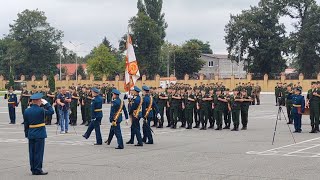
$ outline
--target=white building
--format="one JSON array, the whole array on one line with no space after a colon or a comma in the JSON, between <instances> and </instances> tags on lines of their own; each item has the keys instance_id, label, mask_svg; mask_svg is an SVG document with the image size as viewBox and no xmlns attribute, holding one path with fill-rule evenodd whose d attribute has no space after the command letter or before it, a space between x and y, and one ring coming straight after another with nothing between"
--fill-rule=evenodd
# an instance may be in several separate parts
<instances>
[{"instance_id":1,"label":"white building","mask_svg":"<svg viewBox=\"0 0 320 180\"><path fill-rule=\"evenodd\" d=\"M246 73L244 70L243 60L239 63L232 61L228 58L228 55L218 54L203 54L202 53L201 58L205 63L201 70L199 72L200 74L204 74L207 80L208 79L214 79L214 76L217 75L221 78L228 78L232 75L233 75L237 78L239 78L239 73L241 78L242 78L246 77Z\"/></svg>"}]
</instances>

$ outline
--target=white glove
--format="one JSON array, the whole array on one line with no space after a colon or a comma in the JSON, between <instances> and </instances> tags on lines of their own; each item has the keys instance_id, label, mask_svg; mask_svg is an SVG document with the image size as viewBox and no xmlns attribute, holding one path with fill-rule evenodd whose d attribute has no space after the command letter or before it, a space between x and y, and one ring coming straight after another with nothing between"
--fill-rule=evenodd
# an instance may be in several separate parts
<instances>
[{"instance_id":1,"label":"white glove","mask_svg":"<svg viewBox=\"0 0 320 180\"><path fill-rule=\"evenodd\" d=\"M134 97L132 95L128 95L128 99L132 99Z\"/></svg>"},{"instance_id":2,"label":"white glove","mask_svg":"<svg viewBox=\"0 0 320 180\"><path fill-rule=\"evenodd\" d=\"M42 104L45 105L48 103L45 99L41 99Z\"/></svg>"},{"instance_id":3,"label":"white glove","mask_svg":"<svg viewBox=\"0 0 320 180\"><path fill-rule=\"evenodd\" d=\"M157 115L157 119L161 119L161 115L158 113Z\"/></svg>"},{"instance_id":4,"label":"white glove","mask_svg":"<svg viewBox=\"0 0 320 180\"><path fill-rule=\"evenodd\" d=\"M140 121L144 121L144 118L141 118Z\"/></svg>"}]
</instances>

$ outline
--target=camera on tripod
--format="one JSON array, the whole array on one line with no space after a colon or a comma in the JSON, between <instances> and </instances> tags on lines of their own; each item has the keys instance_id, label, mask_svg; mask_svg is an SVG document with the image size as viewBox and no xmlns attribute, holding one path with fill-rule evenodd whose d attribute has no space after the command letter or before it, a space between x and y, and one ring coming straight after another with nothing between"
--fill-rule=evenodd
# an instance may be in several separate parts
<instances>
[{"instance_id":1,"label":"camera on tripod","mask_svg":"<svg viewBox=\"0 0 320 180\"><path fill-rule=\"evenodd\" d=\"M285 106L285 99L281 97L277 97L277 106Z\"/></svg>"}]
</instances>

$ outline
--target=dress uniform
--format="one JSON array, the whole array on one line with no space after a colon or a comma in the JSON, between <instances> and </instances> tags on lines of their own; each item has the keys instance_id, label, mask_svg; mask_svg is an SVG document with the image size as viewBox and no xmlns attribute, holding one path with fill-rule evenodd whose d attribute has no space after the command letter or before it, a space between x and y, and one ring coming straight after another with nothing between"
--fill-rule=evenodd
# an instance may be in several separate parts
<instances>
[{"instance_id":1,"label":"dress uniform","mask_svg":"<svg viewBox=\"0 0 320 180\"><path fill-rule=\"evenodd\" d=\"M102 109L103 99L101 95L100 96L100 91L96 88L92 88L93 96L94 96L91 103L91 121L86 132L83 136L84 138L88 139L90 136L93 129L95 129L96 139L96 143L93 145L102 145L102 140L100 128L101 121L103 116Z\"/></svg>"},{"instance_id":2,"label":"dress uniform","mask_svg":"<svg viewBox=\"0 0 320 180\"><path fill-rule=\"evenodd\" d=\"M9 124L15 124L16 122L16 113L15 109L18 105L17 99L17 95L13 93L13 89L11 86L9 89L9 93L7 94L5 94L4 99L7 99L8 101L8 108L9 112L10 122Z\"/></svg>"},{"instance_id":3,"label":"dress uniform","mask_svg":"<svg viewBox=\"0 0 320 180\"><path fill-rule=\"evenodd\" d=\"M150 97L149 90L150 90L149 87L145 86L142 87L142 88L146 94L145 95L143 99L142 109L143 127L143 142L145 142L147 144L154 144L153 139L151 131L150 122L153 116L153 112L152 109L155 109L157 114L157 118L159 119L161 118L157 105L153 99L151 95Z\"/></svg>"},{"instance_id":4,"label":"dress uniform","mask_svg":"<svg viewBox=\"0 0 320 180\"><path fill-rule=\"evenodd\" d=\"M292 97L293 94L291 89L291 85L290 84L287 88L287 91L285 93L285 103L287 111L287 114L289 121L287 124L293 124L293 117L291 113L292 113L292 99L293 95Z\"/></svg>"},{"instance_id":5,"label":"dress uniform","mask_svg":"<svg viewBox=\"0 0 320 180\"><path fill-rule=\"evenodd\" d=\"M233 131L238 131L240 119L241 104L241 100L240 100L241 98L239 94L238 95L239 91L235 89L233 92L233 96L231 96L230 102L230 106L232 115L232 119L234 127L232 130Z\"/></svg>"},{"instance_id":6,"label":"dress uniform","mask_svg":"<svg viewBox=\"0 0 320 180\"><path fill-rule=\"evenodd\" d=\"M124 112L126 120L128 120L128 113L126 108L124 104L124 101L119 98L119 96L121 93L117 89L113 89L112 92L113 96L113 100L111 104L110 116L109 119L112 124L110 130L109 134L108 139L105 143L107 143L109 146L111 142L114 135L116 136L118 144L118 147L115 149L122 149L124 148L122 136L121 131L120 124L122 121L122 111Z\"/></svg>"},{"instance_id":7,"label":"dress uniform","mask_svg":"<svg viewBox=\"0 0 320 180\"><path fill-rule=\"evenodd\" d=\"M142 138L140 130L140 125L139 121L142 116L142 112L141 112L143 101L143 100L139 95L139 93L142 91L136 86L134 86L134 90L136 93L133 98L133 101L129 110L129 115L130 115L132 120L131 127L131 137L129 141L125 144L134 144L134 137L136 136L138 143L136 146L143 146Z\"/></svg>"},{"instance_id":8,"label":"dress uniform","mask_svg":"<svg viewBox=\"0 0 320 180\"><path fill-rule=\"evenodd\" d=\"M21 93L20 100L22 115L23 115L25 111L28 107L30 99L30 96L28 91L24 88L23 89ZM24 123L24 120L23 121Z\"/></svg>"},{"instance_id":9,"label":"dress uniform","mask_svg":"<svg viewBox=\"0 0 320 180\"><path fill-rule=\"evenodd\" d=\"M301 95L301 89L297 88L295 90L295 95L293 95L292 103L293 103L292 113L294 120L294 125L295 129L294 133L301 133L301 123L302 113L304 113L305 107L305 101L304 96Z\"/></svg>"},{"instance_id":10,"label":"dress uniform","mask_svg":"<svg viewBox=\"0 0 320 180\"><path fill-rule=\"evenodd\" d=\"M42 168L44 151L45 143L45 138L47 138L46 130L45 125L45 115L53 115L54 111L50 104L45 100L39 100L43 97L42 93L35 93L30 98L34 103L29 108L25 110L24 117L25 121L24 126L25 137L28 138L29 144L29 158L31 169L32 175L45 175L49 173L43 172ZM44 107L40 107L41 102Z\"/></svg>"}]
</instances>

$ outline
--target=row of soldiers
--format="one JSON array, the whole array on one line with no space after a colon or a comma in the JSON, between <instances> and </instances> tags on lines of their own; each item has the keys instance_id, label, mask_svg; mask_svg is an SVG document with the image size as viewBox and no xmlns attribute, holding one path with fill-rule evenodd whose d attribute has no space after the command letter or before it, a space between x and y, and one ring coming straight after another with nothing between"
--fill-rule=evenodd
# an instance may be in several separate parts
<instances>
[{"instance_id":1,"label":"row of soldiers","mask_svg":"<svg viewBox=\"0 0 320 180\"><path fill-rule=\"evenodd\" d=\"M240 118L241 116L242 130L247 130L249 105L255 104L255 100L259 100L256 104L260 104L260 97L261 87L258 85L254 86L250 83L246 84L242 84L231 91L222 84L211 84L196 86L192 87L187 84L176 84L164 89L160 87L156 88L150 88L150 93L157 104L160 113L161 119L153 118L154 123L153 127L163 128L164 124L164 116L165 114L168 123L167 127L177 128L177 123L181 121L181 127L189 129L195 128L199 128L204 131L208 128L213 129L216 123L216 130L230 129L232 119L234 126L232 130L237 132L239 129ZM134 99L132 96L129 100L129 108ZM224 119L224 128L222 127ZM254 91L258 93L253 93ZM193 128L193 123L195 124Z\"/></svg>"},{"instance_id":2,"label":"row of soldiers","mask_svg":"<svg viewBox=\"0 0 320 180\"><path fill-rule=\"evenodd\" d=\"M69 117L70 119L70 125L74 126L77 125L77 107L80 106L81 112L81 117L82 121L81 125L85 125L88 126L91 120L91 113L90 111L91 101L93 98L91 90L93 86L95 86L100 89L101 95L103 98L103 103L107 103L110 104L112 99L112 90L115 89L114 84L110 85L105 83L101 85L85 85L79 86L81 85L75 86L73 85L69 87L67 93L71 95L70 112L71 112ZM53 105L56 113L56 118L57 120L55 124L59 124L59 120L60 118L58 112L57 98L61 90L61 87L57 87L55 92L52 92L49 87L45 86L33 86L31 91L29 91L24 87L23 87L20 98L19 102L17 104L21 103L22 115L30 104L30 96L37 93L43 93L43 99L47 100L51 104ZM52 125L52 115L48 115L46 118L46 125Z\"/></svg>"},{"instance_id":3,"label":"row of soldiers","mask_svg":"<svg viewBox=\"0 0 320 180\"><path fill-rule=\"evenodd\" d=\"M310 133L317 133L319 132L320 110L320 81L316 81L318 82L311 82L311 87L307 92L306 102L304 102L306 110L307 109L309 109L310 113L310 119L311 129ZM294 117L292 114L292 110L295 105L293 96L291 95L294 93L293 89L300 89L302 92L302 88L299 82L296 86L292 83L286 84L278 83L275 89L276 91L276 100L277 105L282 106L286 106L288 119L289 119L288 124L293 124Z\"/></svg>"}]
</instances>

